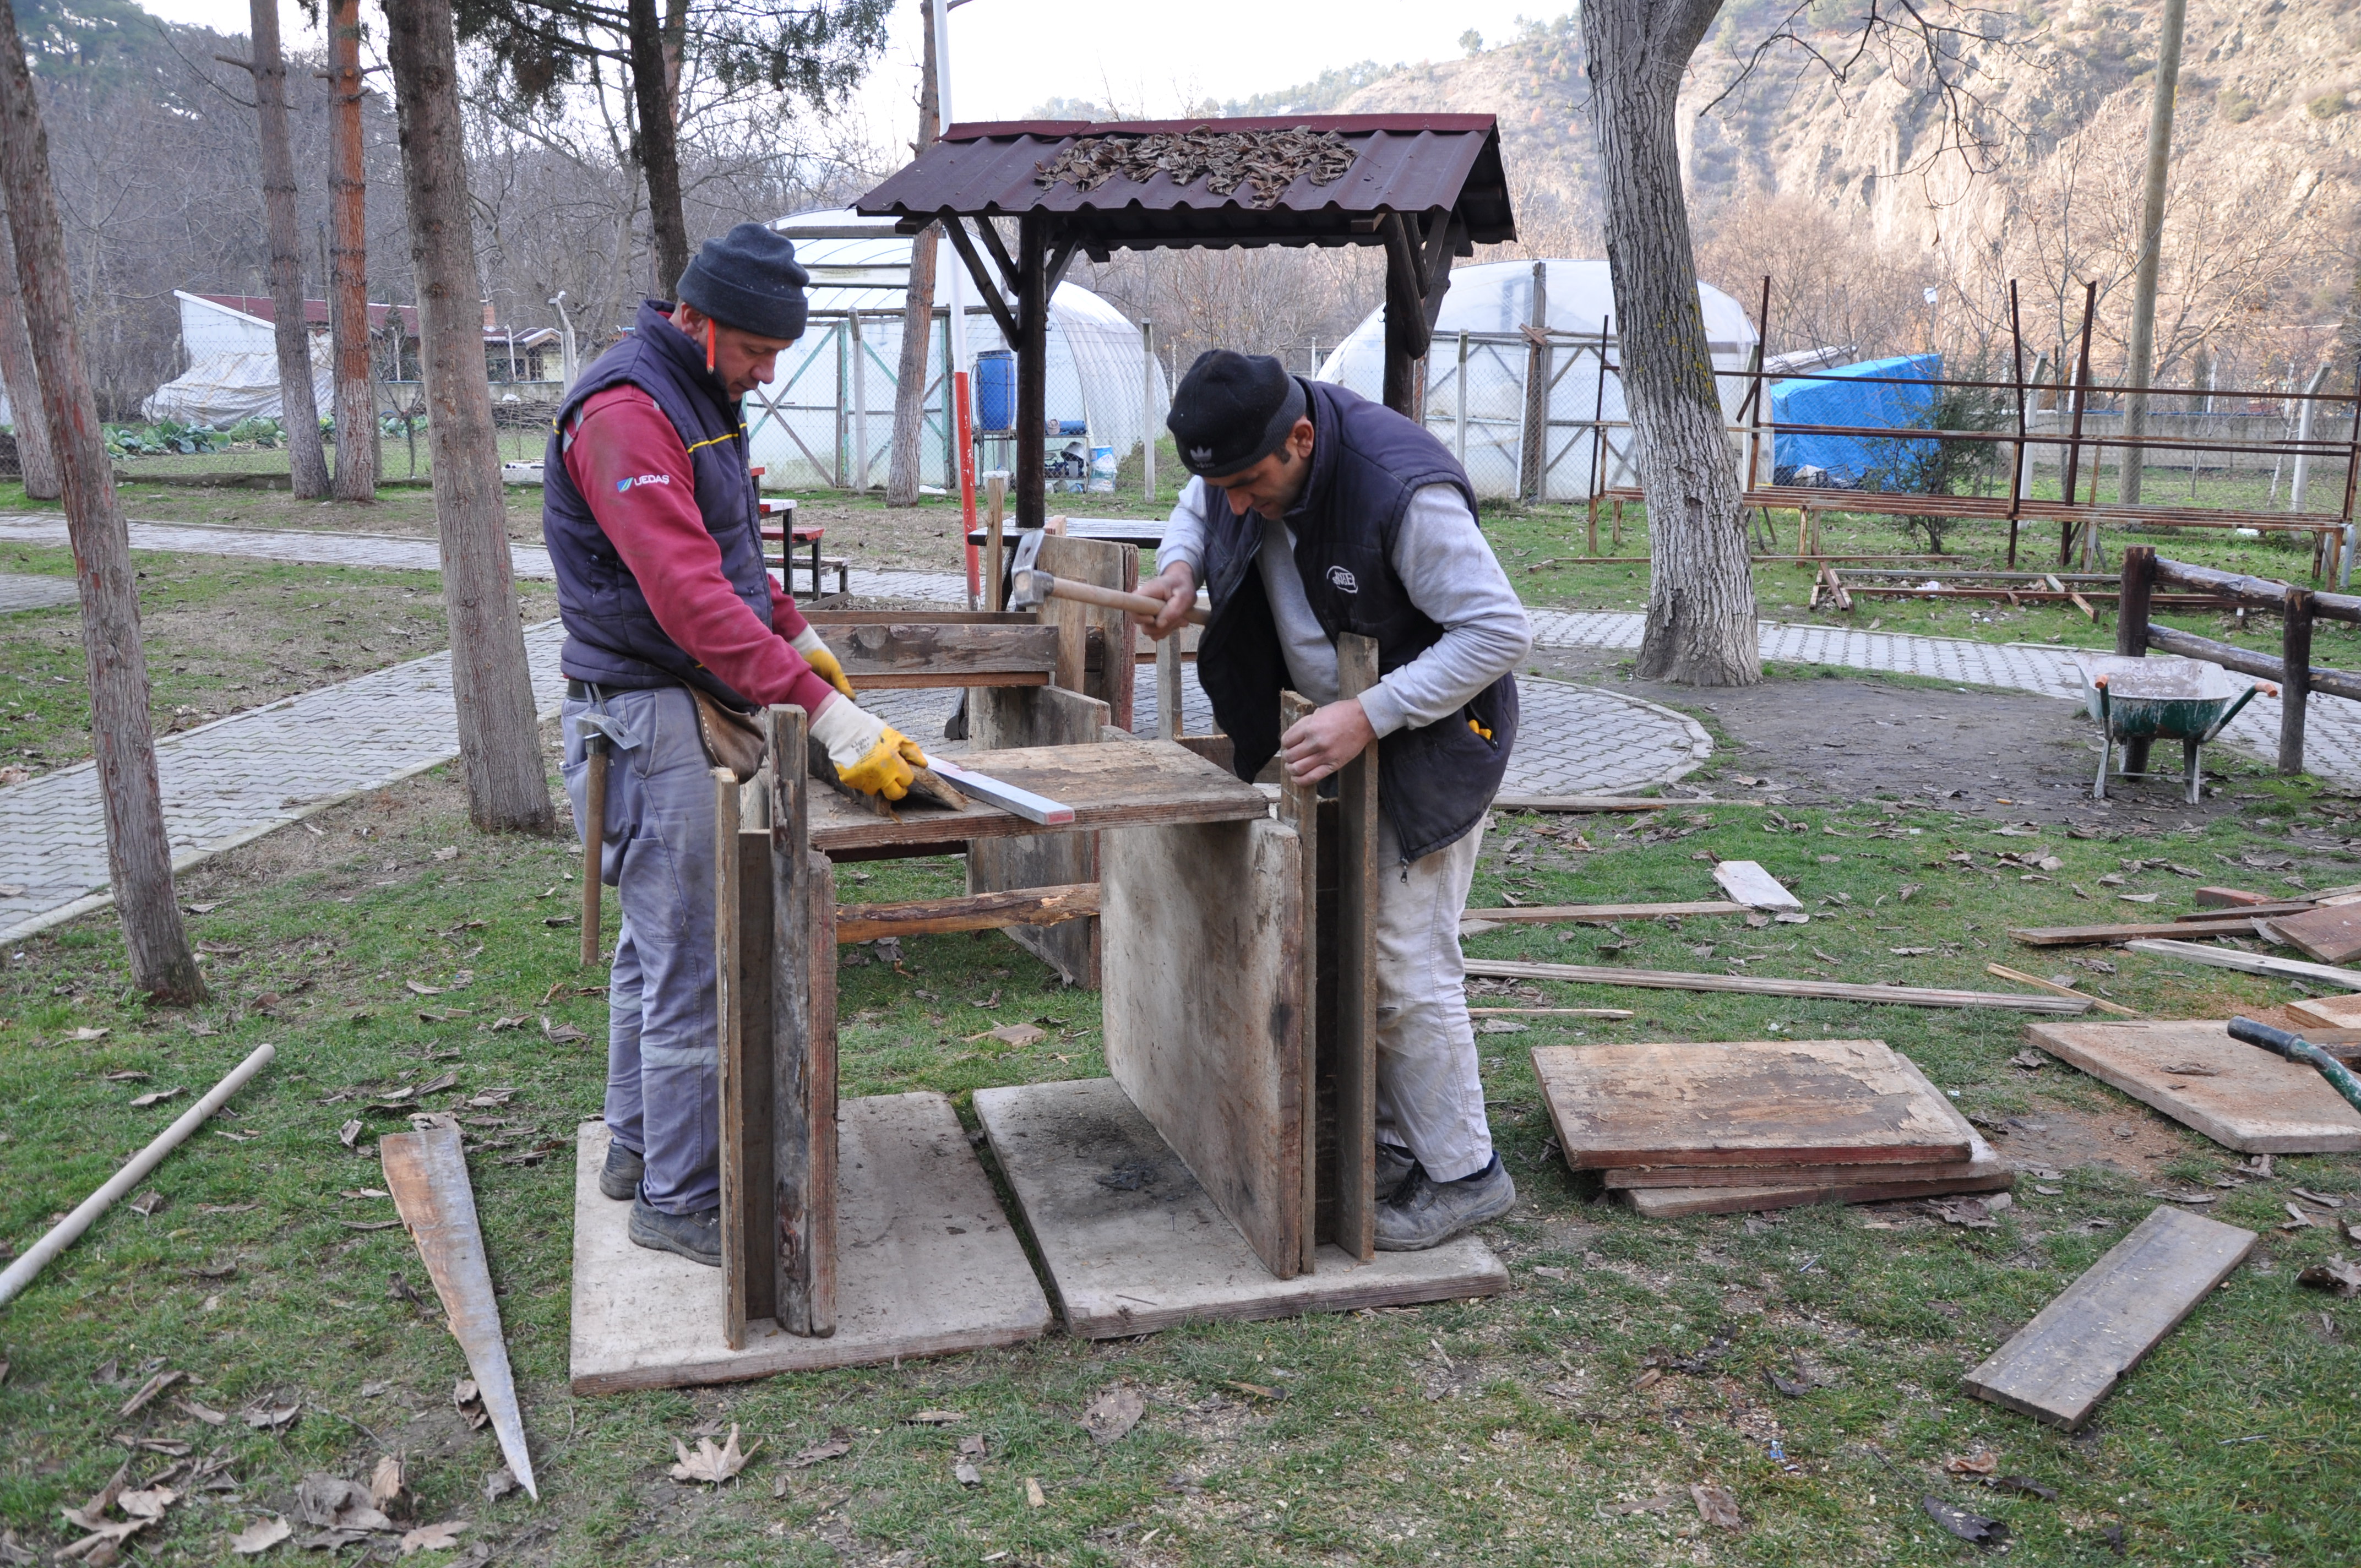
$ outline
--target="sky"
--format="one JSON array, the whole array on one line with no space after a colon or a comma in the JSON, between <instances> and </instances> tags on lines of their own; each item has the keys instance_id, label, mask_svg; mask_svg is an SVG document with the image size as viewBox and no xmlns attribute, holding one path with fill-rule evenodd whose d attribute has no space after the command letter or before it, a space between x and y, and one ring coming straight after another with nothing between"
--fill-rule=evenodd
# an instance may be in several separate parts
<instances>
[{"instance_id":1,"label":"sky","mask_svg":"<svg viewBox=\"0 0 2361 1568\"><path fill-rule=\"evenodd\" d=\"M1512 36L1519 16L1571 10L1571 0L1458 0L1449 6L1400 0L1301 0L1275 6L1269 0L1233 0L1076 5L1068 0L971 0L950 14L952 112L959 120L1016 118L1054 96L1111 102L1129 112L1166 115L1202 97L1235 98L1286 87L1368 59L1385 62L1455 60L1464 52L1459 37L1473 27L1493 43ZM887 54L856 99L855 109L880 145L906 141L915 132L915 81L922 39L919 6L904 0L896 8ZM250 19L248 0L140 0L147 9L168 19L243 34ZM314 38L298 5L282 4L282 32L291 46Z\"/></svg>"}]
</instances>

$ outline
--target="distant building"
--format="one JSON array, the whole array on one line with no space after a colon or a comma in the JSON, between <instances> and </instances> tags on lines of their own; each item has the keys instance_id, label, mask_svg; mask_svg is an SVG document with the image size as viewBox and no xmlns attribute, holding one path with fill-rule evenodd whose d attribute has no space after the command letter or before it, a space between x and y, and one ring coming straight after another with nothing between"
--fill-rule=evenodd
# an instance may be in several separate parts
<instances>
[{"instance_id":1,"label":"distant building","mask_svg":"<svg viewBox=\"0 0 2361 1568\"><path fill-rule=\"evenodd\" d=\"M175 291L181 317L181 338L188 367L181 376L159 388L142 405L147 418L225 428L247 418L281 416L274 332L275 304L269 297ZM555 402L563 390L559 334L547 326L521 331L498 323L489 302L484 305L483 336L487 374L500 401ZM405 404L417 400L403 396L421 381L417 307L372 302L368 307L373 373L383 399ZM303 303L313 371L315 403L324 416L334 406L328 302L308 298Z\"/></svg>"}]
</instances>

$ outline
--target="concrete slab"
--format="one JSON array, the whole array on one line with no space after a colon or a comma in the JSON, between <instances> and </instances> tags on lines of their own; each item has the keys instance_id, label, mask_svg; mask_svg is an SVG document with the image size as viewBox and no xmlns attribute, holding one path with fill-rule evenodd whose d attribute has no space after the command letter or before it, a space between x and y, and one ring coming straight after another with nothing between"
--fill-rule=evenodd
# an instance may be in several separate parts
<instances>
[{"instance_id":1,"label":"concrete slab","mask_svg":"<svg viewBox=\"0 0 2361 1568\"><path fill-rule=\"evenodd\" d=\"M1197 1321L1259 1319L1484 1296L1508 1288L1506 1267L1473 1235L1424 1253L1380 1253L1363 1265L1331 1245L1319 1247L1312 1270L1286 1282L1274 1278L1182 1162L1111 1078L977 1091L975 1107L1049 1269L1068 1331L1093 1339L1135 1335Z\"/></svg>"},{"instance_id":2,"label":"concrete slab","mask_svg":"<svg viewBox=\"0 0 2361 1568\"><path fill-rule=\"evenodd\" d=\"M950 1102L940 1093L915 1092L848 1101L840 1107L839 1328L826 1340L788 1335L765 1320L738 1352L723 1343L721 1271L632 1245L625 1234L629 1205L604 1199L595 1184L610 1136L603 1122L585 1123L578 1134L570 1376L577 1395L708 1384L1009 1345L1041 1336L1051 1324L1048 1301Z\"/></svg>"}]
</instances>

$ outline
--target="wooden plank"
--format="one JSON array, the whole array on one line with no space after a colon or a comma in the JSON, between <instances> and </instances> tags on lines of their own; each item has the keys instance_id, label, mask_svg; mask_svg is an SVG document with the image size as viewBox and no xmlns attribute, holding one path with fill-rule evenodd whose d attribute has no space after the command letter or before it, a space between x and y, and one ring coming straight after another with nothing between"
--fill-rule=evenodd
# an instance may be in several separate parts
<instances>
[{"instance_id":1,"label":"wooden plank","mask_svg":"<svg viewBox=\"0 0 2361 1568\"><path fill-rule=\"evenodd\" d=\"M2125 943L2128 949L2183 961L2279 978L2321 981L2352 990L2361 987L2361 971L2234 949L2212 948L2187 941L2142 939Z\"/></svg>"},{"instance_id":2,"label":"wooden plank","mask_svg":"<svg viewBox=\"0 0 2361 1568\"><path fill-rule=\"evenodd\" d=\"M1321 803L1316 785L1299 785L1282 777L1277 819L1296 833L1300 841L1298 894L1311 933L1297 976L1302 1050L1304 1126L1301 1139L1301 1271L1312 1270L1319 1242L1324 1238L1321 1216L1323 1161L1333 1168L1334 1145L1333 1062L1334 1013L1334 900L1322 897L1323 870L1333 870L1335 844L1323 841ZM1295 691L1281 691L1279 718L1282 734L1310 715L1314 705ZM1323 977L1328 981L1326 1006L1323 1005Z\"/></svg>"},{"instance_id":3,"label":"wooden plank","mask_svg":"<svg viewBox=\"0 0 2361 1568\"><path fill-rule=\"evenodd\" d=\"M1374 1257L1377 1036L1376 927L1380 870L1377 861L1379 817L1378 745L1373 742L1338 773L1338 870L1334 945L1336 957L1335 1108L1337 1181L1336 1241L1343 1251L1364 1263ZM1378 684L1378 646L1374 639L1345 632L1337 639L1340 699L1357 696Z\"/></svg>"},{"instance_id":4,"label":"wooden plank","mask_svg":"<svg viewBox=\"0 0 2361 1568\"><path fill-rule=\"evenodd\" d=\"M1613 966L1591 966L1469 959L1465 967L1468 975L1643 988L1827 999L1888 1004L1963 1008L1979 1007L2073 1015L2088 1010L2092 999L2048 995L2027 995L1926 988L1634 970Z\"/></svg>"},{"instance_id":5,"label":"wooden plank","mask_svg":"<svg viewBox=\"0 0 2361 1568\"><path fill-rule=\"evenodd\" d=\"M1713 878L1731 899L1754 909L1795 910L1803 907L1795 895L1756 862L1749 861L1724 861L1714 866Z\"/></svg>"},{"instance_id":6,"label":"wooden plank","mask_svg":"<svg viewBox=\"0 0 2361 1568\"><path fill-rule=\"evenodd\" d=\"M1317 1247L1315 1268L1276 1279L1152 1125L1112 1080L1101 1079L976 1091L974 1107L1040 1252L1069 1332L1093 1339L1137 1335L1194 1321L1265 1320L1310 1312L1351 1310L1496 1294L1509 1288L1508 1272L1476 1235L1464 1235L1425 1253L1382 1253L1362 1264L1330 1244Z\"/></svg>"},{"instance_id":7,"label":"wooden plank","mask_svg":"<svg viewBox=\"0 0 2361 1568\"><path fill-rule=\"evenodd\" d=\"M1047 686L1051 684L1051 674L1044 671L909 671L864 674L850 676L852 685L861 691L952 688L977 689Z\"/></svg>"},{"instance_id":8,"label":"wooden plank","mask_svg":"<svg viewBox=\"0 0 2361 1568\"><path fill-rule=\"evenodd\" d=\"M1823 1183L1781 1181L1775 1184L1764 1184L1763 1173L1755 1173L1756 1186L1728 1185L1627 1190L1620 1196L1642 1217L1668 1218L1697 1214L1751 1212L1817 1203L1869 1203L1903 1201L1949 1194L2008 1190L2015 1177L1980 1135L1971 1133L1971 1158L1954 1168L1965 1173L1940 1177L1905 1176L1892 1179L1873 1179L1861 1173L1873 1168L1852 1167L1850 1179ZM1897 1165L1895 1172L1918 1170L1924 1168Z\"/></svg>"},{"instance_id":9,"label":"wooden plank","mask_svg":"<svg viewBox=\"0 0 2361 1568\"><path fill-rule=\"evenodd\" d=\"M940 677L964 672L985 673L1027 672L1046 676L1057 663L1059 637L1055 628L1039 625L969 625L873 620L839 628L829 643L855 687L866 685L866 677L909 674Z\"/></svg>"},{"instance_id":10,"label":"wooden plank","mask_svg":"<svg viewBox=\"0 0 2361 1568\"><path fill-rule=\"evenodd\" d=\"M2267 921L2272 935L2319 962L2342 965L2361 958L2361 905L2344 905L2273 916Z\"/></svg>"},{"instance_id":11,"label":"wooden plank","mask_svg":"<svg viewBox=\"0 0 2361 1568\"><path fill-rule=\"evenodd\" d=\"M1587 795L1551 795L1506 794L1496 796L1491 804L1494 811L1574 814L1633 813L1663 810L1676 807L1762 806L1772 803L1763 801L1713 798L1679 799L1637 796Z\"/></svg>"},{"instance_id":12,"label":"wooden plank","mask_svg":"<svg viewBox=\"0 0 2361 1568\"><path fill-rule=\"evenodd\" d=\"M2106 999L2092 996L2070 986L1995 963L1987 963L1986 973L2016 983L2033 986L2057 995L2087 998L2095 1009L2124 1017L2138 1017L2135 1010Z\"/></svg>"},{"instance_id":13,"label":"wooden plank","mask_svg":"<svg viewBox=\"0 0 2361 1568\"><path fill-rule=\"evenodd\" d=\"M2254 918L2248 915L2216 916L2209 915L2163 922L2009 929L2010 938L2025 945L2037 947L2107 945L2141 939L2255 934Z\"/></svg>"},{"instance_id":14,"label":"wooden plank","mask_svg":"<svg viewBox=\"0 0 2361 1568\"><path fill-rule=\"evenodd\" d=\"M811 1013L805 1140L809 1150L807 1248L811 1333L823 1337L835 1333L838 1321L839 1237L839 1085L837 1006L838 952L834 931L836 899L833 865L817 850L807 852L806 887L809 932L805 955L808 968Z\"/></svg>"},{"instance_id":15,"label":"wooden plank","mask_svg":"<svg viewBox=\"0 0 2361 1568\"><path fill-rule=\"evenodd\" d=\"M1110 711L1106 704L1073 691L1051 688L1027 692L996 692L971 702L971 736L979 753L968 758L999 780L1076 808L1076 822L1046 833L995 806L978 800L973 808L988 814L989 827L970 826L966 889L972 894L1094 882L1100 878L1096 832L1077 831L1137 804L1164 798L1170 811L1153 820L1191 820L1191 813L1170 795L1202 790L1220 790L1245 814L1245 803L1233 781L1192 758L1165 751L1145 759L1134 746L1104 743ZM1070 984L1093 991L1099 986L1099 922L1093 918L1045 927L1012 927L1008 938L1038 957Z\"/></svg>"},{"instance_id":16,"label":"wooden plank","mask_svg":"<svg viewBox=\"0 0 2361 1568\"><path fill-rule=\"evenodd\" d=\"M673 1255L633 1245L626 1234L629 1206L608 1201L595 1189L610 1134L601 1122L584 1123L577 1134L571 1321L570 1387L577 1396L704 1385L1016 1344L1043 1335L1052 1320L1042 1288L948 1098L935 1092L915 1092L848 1101L839 1127L840 1183L836 1205L844 1234L838 1332L827 1339L788 1334L768 1321L755 1322L742 1349L728 1347L721 1335L721 1296L712 1270Z\"/></svg>"},{"instance_id":17,"label":"wooden plank","mask_svg":"<svg viewBox=\"0 0 2361 1568\"><path fill-rule=\"evenodd\" d=\"M829 609L806 608L802 611L807 623L823 630L878 623L906 625L1032 627L1040 625L1038 617L1030 611L985 611L915 609L895 608Z\"/></svg>"},{"instance_id":18,"label":"wooden plank","mask_svg":"<svg viewBox=\"0 0 2361 1568\"><path fill-rule=\"evenodd\" d=\"M834 1117L833 1008L822 1014L814 992L815 905L811 885L815 856L808 846L809 795L804 768L787 765L772 770L770 824L773 1117L772 1135L776 1320L789 1334L825 1336L833 1328L833 1302L824 1296L830 1276L816 1255L828 1230L819 1212L833 1209L834 1188L818 1186L823 1162L814 1138ZM806 756L807 726L803 708L776 705L767 710L770 757L792 759ZM829 974L832 982L834 950L830 943Z\"/></svg>"},{"instance_id":19,"label":"wooden plank","mask_svg":"<svg viewBox=\"0 0 2361 1568\"><path fill-rule=\"evenodd\" d=\"M2284 1005L2296 1023L2323 1029L2361 1029L2361 993L2312 998L2301 998Z\"/></svg>"},{"instance_id":20,"label":"wooden plank","mask_svg":"<svg viewBox=\"0 0 2361 1568\"><path fill-rule=\"evenodd\" d=\"M2079 1430L2123 1377L2243 1261L2258 1238L2257 1234L2168 1206L2160 1206L1997 1351L1961 1379L1968 1392L2068 1431Z\"/></svg>"},{"instance_id":21,"label":"wooden plank","mask_svg":"<svg viewBox=\"0 0 2361 1568\"><path fill-rule=\"evenodd\" d=\"M775 1226L771 1223L773 1137L770 996L772 917L769 836L766 829L741 827L741 788L727 770L717 770L717 1014L719 1034L720 1162L724 1342L733 1350L745 1346L750 1324L776 1316Z\"/></svg>"},{"instance_id":22,"label":"wooden plank","mask_svg":"<svg viewBox=\"0 0 2361 1568\"><path fill-rule=\"evenodd\" d=\"M958 811L902 803L892 817L880 816L831 792L816 795L810 805L812 843L826 853L976 840L1063 837L1109 828L1173 822L1245 819L1269 814L1269 801L1260 791L1176 743L1145 740L1101 746L1096 728L1081 732L1080 742L1034 745L1013 751L977 751L962 757L1004 782L1058 800L1076 811L1075 821L1051 833L979 800ZM995 700L1022 696L1084 703L1053 688L984 693ZM1005 886L1039 886L1091 881L1092 875L1040 875L1006 883Z\"/></svg>"},{"instance_id":23,"label":"wooden plank","mask_svg":"<svg viewBox=\"0 0 2361 1568\"><path fill-rule=\"evenodd\" d=\"M1949 1162L1970 1158L1971 1129L1955 1110L1882 1040L1725 1042L1535 1047L1531 1054L1568 1167L1578 1170L1677 1165L1763 1166Z\"/></svg>"},{"instance_id":24,"label":"wooden plank","mask_svg":"<svg viewBox=\"0 0 2361 1568\"><path fill-rule=\"evenodd\" d=\"M1126 610L1051 599L1064 607L1056 613L1055 624L1065 625L1070 611L1073 622L1099 636L1106 651L1095 669L1084 663L1076 680L1059 684L1108 704L1110 724L1128 733L1133 727L1136 674L1137 626ZM1138 578L1138 550L1134 544L1053 533L1043 538L1035 565L1060 578L1129 593L1136 589Z\"/></svg>"},{"instance_id":25,"label":"wooden plank","mask_svg":"<svg viewBox=\"0 0 2361 1568\"><path fill-rule=\"evenodd\" d=\"M957 897L881 904L839 905L835 912L835 940L840 944L869 942L882 938L1001 928L1016 926L1046 926L1098 914L1100 889L1095 883L1058 887L1012 890Z\"/></svg>"},{"instance_id":26,"label":"wooden plank","mask_svg":"<svg viewBox=\"0 0 2361 1568\"><path fill-rule=\"evenodd\" d=\"M1290 826L1266 820L1123 829L1103 835L1103 1046L1111 1076L1189 1168L1274 1277L1290 1279L1302 1268L1304 1112L1302 977L1306 958L1301 839Z\"/></svg>"},{"instance_id":27,"label":"wooden plank","mask_svg":"<svg viewBox=\"0 0 2361 1568\"><path fill-rule=\"evenodd\" d=\"M1571 923L1607 923L1622 920L1734 915L1746 914L1749 905L1723 901L1651 903L1552 906L1514 906L1499 908L1470 908L1466 911L1466 919L1496 925Z\"/></svg>"},{"instance_id":28,"label":"wooden plank","mask_svg":"<svg viewBox=\"0 0 2361 1568\"><path fill-rule=\"evenodd\" d=\"M2026 1028L2030 1043L2231 1149L2247 1153L2302 1153L2361 1151L2361 1116L2313 1069L2231 1039L2224 1020L2123 1023L2033 1024Z\"/></svg>"}]
</instances>

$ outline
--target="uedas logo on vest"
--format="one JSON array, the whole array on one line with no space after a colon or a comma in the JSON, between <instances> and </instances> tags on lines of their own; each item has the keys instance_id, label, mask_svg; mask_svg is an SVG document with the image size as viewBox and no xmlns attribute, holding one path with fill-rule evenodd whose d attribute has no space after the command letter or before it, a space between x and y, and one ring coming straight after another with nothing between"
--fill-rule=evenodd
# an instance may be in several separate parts
<instances>
[{"instance_id":1,"label":"uedas logo on vest","mask_svg":"<svg viewBox=\"0 0 2361 1568\"><path fill-rule=\"evenodd\" d=\"M1352 594L1357 594L1357 583L1355 575L1348 569L1340 565L1329 567L1326 576L1331 584L1342 592Z\"/></svg>"},{"instance_id":2,"label":"uedas logo on vest","mask_svg":"<svg viewBox=\"0 0 2361 1568\"><path fill-rule=\"evenodd\" d=\"M670 485L670 475L660 473L652 473L620 479L617 483L618 493L628 492L632 487L654 484Z\"/></svg>"}]
</instances>

